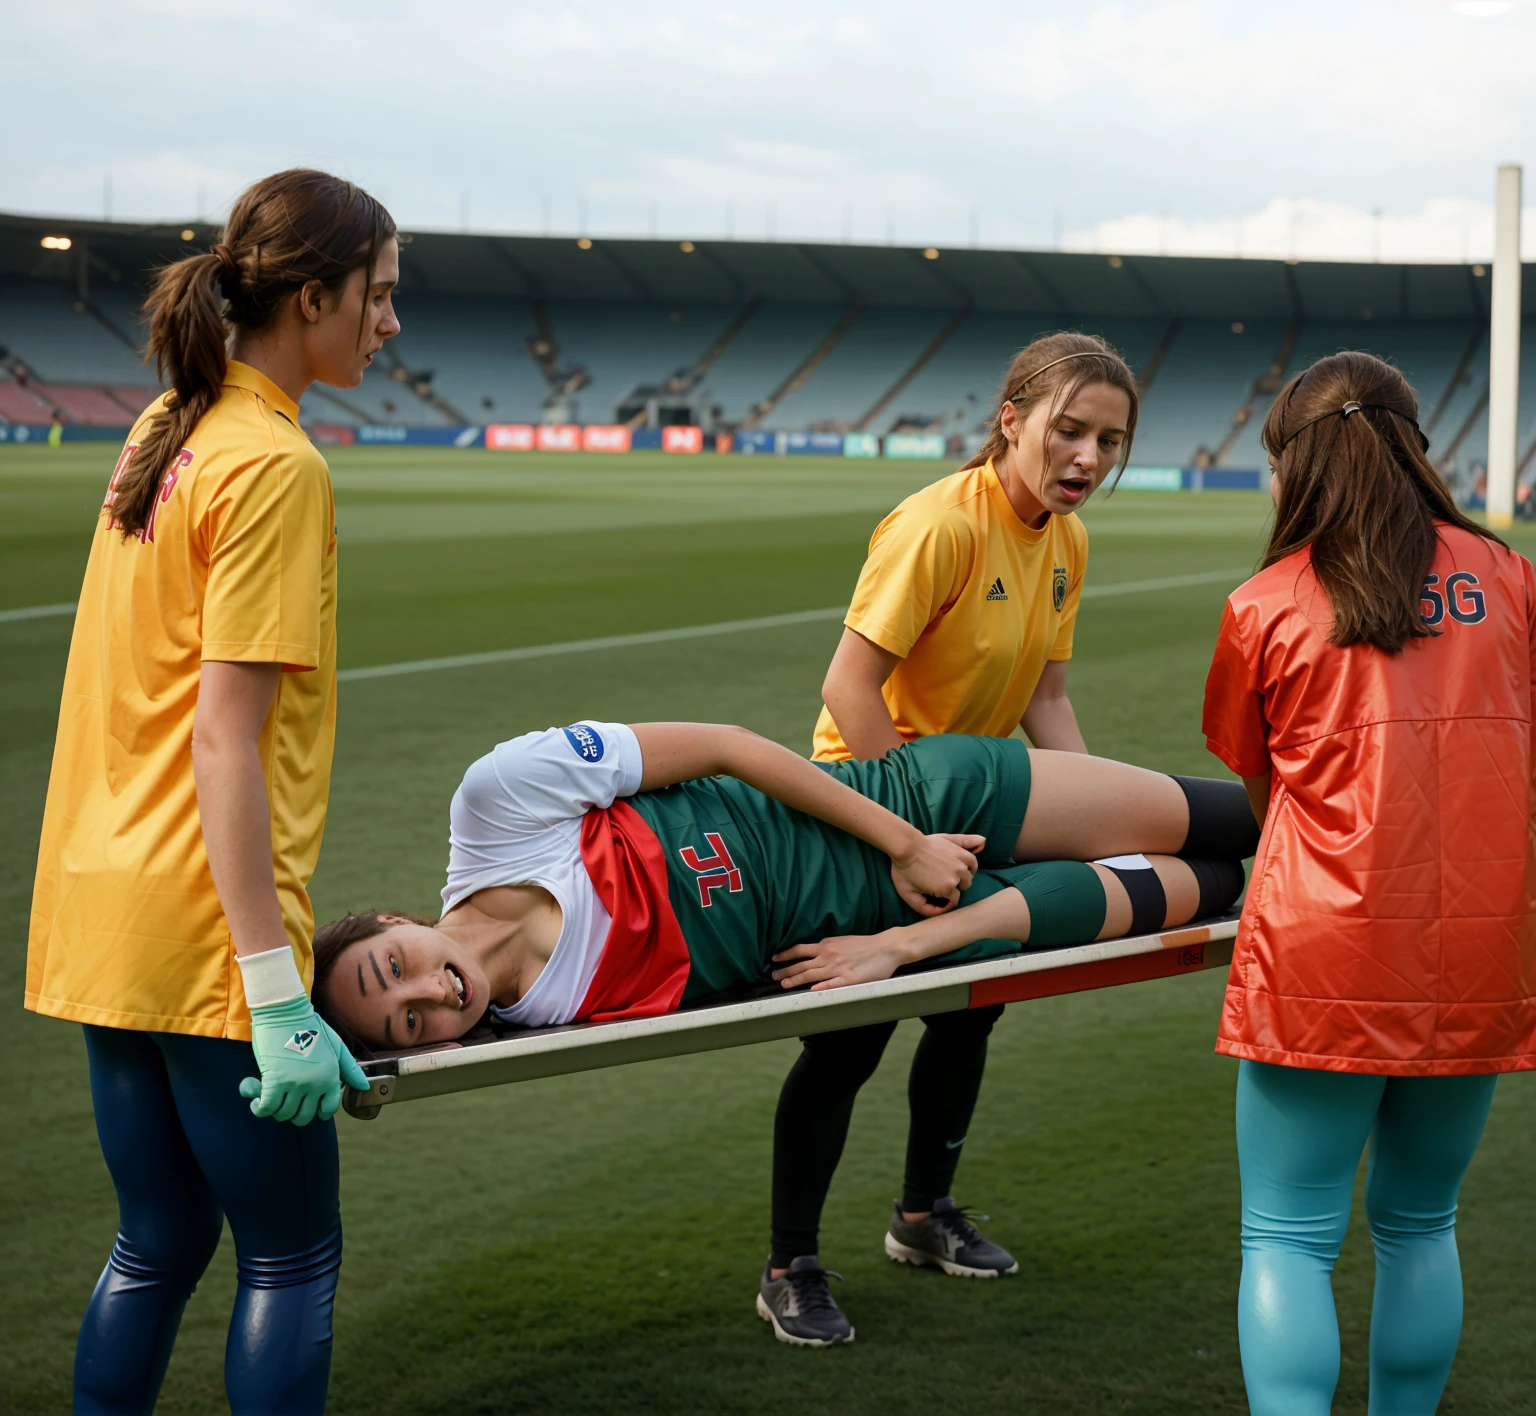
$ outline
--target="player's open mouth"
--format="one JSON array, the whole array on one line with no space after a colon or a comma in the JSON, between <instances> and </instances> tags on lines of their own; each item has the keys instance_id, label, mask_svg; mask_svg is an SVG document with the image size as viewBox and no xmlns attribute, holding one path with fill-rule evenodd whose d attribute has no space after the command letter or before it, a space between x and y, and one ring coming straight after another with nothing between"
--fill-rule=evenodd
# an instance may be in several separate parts
<instances>
[{"instance_id":1,"label":"player's open mouth","mask_svg":"<svg viewBox=\"0 0 1536 1416\"><path fill-rule=\"evenodd\" d=\"M1091 481L1087 478L1069 478L1061 480L1058 484L1058 489L1065 498L1071 501L1083 500L1091 489Z\"/></svg>"},{"instance_id":2,"label":"player's open mouth","mask_svg":"<svg viewBox=\"0 0 1536 1416\"><path fill-rule=\"evenodd\" d=\"M445 964L445 968L454 982L460 1010L467 1008L473 997L472 987L460 972L451 964Z\"/></svg>"}]
</instances>

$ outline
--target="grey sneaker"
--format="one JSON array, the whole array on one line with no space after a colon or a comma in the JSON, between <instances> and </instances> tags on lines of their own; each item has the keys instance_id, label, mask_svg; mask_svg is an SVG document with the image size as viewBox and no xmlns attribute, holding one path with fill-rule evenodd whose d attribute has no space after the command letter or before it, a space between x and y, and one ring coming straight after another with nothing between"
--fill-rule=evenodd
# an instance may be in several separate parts
<instances>
[{"instance_id":1,"label":"grey sneaker","mask_svg":"<svg viewBox=\"0 0 1536 1416\"><path fill-rule=\"evenodd\" d=\"M821 1267L817 1255L795 1257L784 1277L774 1280L765 1266L756 1305L759 1316L771 1324L779 1341L799 1346L820 1347L854 1341L854 1329L831 1295L827 1281L828 1277L843 1277Z\"/></svg>"},{"instance_id":2,"label":"grey sneaker","mask_svg":"<svg viewBox=\"0 0 1536 1416\"><path fill-rule=\"evenodd\" d=\"M937 1266L948 1275L972 1278L992 1278L1018 1272L1019 1264L1006 1250L984 1237L970 1221L969 1211L956 1205L951 1197L936 1200L930 1218L914 1222L904 1221L899 1201L893 1202L892 1220L884 1241L886 1253L894 1261L920 1266Z\"/></svg>"}]
</instances>

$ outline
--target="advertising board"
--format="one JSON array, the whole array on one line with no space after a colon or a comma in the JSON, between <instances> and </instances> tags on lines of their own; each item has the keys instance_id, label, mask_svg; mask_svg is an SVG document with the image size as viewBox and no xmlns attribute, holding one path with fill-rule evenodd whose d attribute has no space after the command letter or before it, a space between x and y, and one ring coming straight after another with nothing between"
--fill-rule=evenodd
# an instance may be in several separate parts
<instances>
[{"instance_id":1,"label":"advertising board","mask_svg":"<svg viewBox=\"0 0 1536 1416\"><path fill-rule=\"evenodd\" d=\"M816 431L790 432L785 435L782 449L785 453L795 455L810 455L839 456L843 453L844 435L836 432Z\"/></svg>"},{"instance_id":2,"label":"advertising board","mask_svg":"<svg viewBox=\"0 0 1536 1416\"><path fill-rule=\"evenodd\" d=\"M528 451L534 450L535 432L533 425L523 424L499 424L486 426L485 435L485 445L489 450Z\"/></svg>"},{"instance_id":3,"label":"advertising board","mask_svg":"<svg viewBox=\"0 0 1536 1416\"><path fill-rule=\"evenodd\" d=\"M579 425L569 424L541 424L536 428L535 443L537 450L549 452L572 452L580 450L582 442L582 430Z\"/></svg>"},{"instance_id":4,"label":"advertising board","mask_svg":"<svg viewBox=\"0 0 1536 1416\"><path fill-rule=\"evenodd\" d=\"M880 441L878 436L873 433L847 433L843 438L842 455L849 458L878 458L880 454Z\"/></svg>"},{"instance_id":5,"label":"advertising board","mask_svg":"<svg viewBox=\"0 0 1536 1416\"><path fill-rule=\"evenodd\" d=\"M703 450L703 430L697 426L675 425L662 428L662 448L663 452L696 454Z\"/></svg>"},{"instance_id":6,"label":"advertising board","mask_svg":"<svg viewBox=\"0 0 1536 1416\"><path fill-rule=\"evenodd\" d=\"M586 425L582 431L582 449L587 452L624 453L630 451L632 435L629 427L622 425Z\"/></svg>"},{"instance_id":7,"label":"advertising board","mask_svg":"<svg viewBox=\"0 0 1536 1416\"><path fill-rule=\"evenodd\" d=\"M1115 486L1129 490L1145 490L1174 491L1181 490L1184 485L1184 473L1180 467L1152 467L1130 466L1122 472Z\"/></svg>"},{"instance_id":8,"label":"advertising board","mask_svg":"<svg viewBox=\"0 0 1536 1416\"><path fill-rule=\"evenodd\" d=\"M888 458L919 459L942 459L945 455L945 437L939 433L891 433L884 438L884 456Z\"/></svg>"},{"instance_id":9,"label":"advertising board","mask_svg":"<svg viewBox=\"0 0 1536 1416\"><path fill-rule=\"evenodd\" d=\"M441 427L425 427L394 425L361 425L356 430L356 443L367 445L425 445L465 447L480 446L483 440L483 427L476 425Z\"/></svg>"},{"instance_id":10,"label":"advertising board","mask_svg":"<svg viewBox=\"0 0 1536 1416\"><path fill-rule=\"evenodd\" d=\"M739 430L735 436L735 449L738 453L751 454L772 454L781 451L783 435L775 432L760 430Z\"/></svg>"}]
</instances>

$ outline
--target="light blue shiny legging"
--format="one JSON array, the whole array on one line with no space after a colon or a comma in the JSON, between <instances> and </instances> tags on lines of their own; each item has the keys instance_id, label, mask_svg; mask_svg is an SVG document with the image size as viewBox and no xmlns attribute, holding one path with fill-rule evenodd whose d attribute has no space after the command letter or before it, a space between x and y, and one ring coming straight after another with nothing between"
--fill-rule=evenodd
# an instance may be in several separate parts
<instances>
[{"instance_id":1,"label":"light blue shiny legging","mask_svg":"<svg viewBox=\"0 0 1536 1416\"><path fill-rule=\"evenodd\" d=\"M1330 1278L1348 1226L1355 1174L1367 1141L1371 1143L1365 1203L1377 1261L1370 1344L1369 1416L1433 1416L1460 1340L1463 1290L1454 1231L1458 1191L1484 1129L1496 1080L1495 1076L1400 1078L1318 1071L1242 1061L1237 1088L1236 1124L1243 1199L1239 1337L1245 1380L1252 1416L1328 1416L1340 1369L1339 1335Z\"/></svg>"}]
</instances>

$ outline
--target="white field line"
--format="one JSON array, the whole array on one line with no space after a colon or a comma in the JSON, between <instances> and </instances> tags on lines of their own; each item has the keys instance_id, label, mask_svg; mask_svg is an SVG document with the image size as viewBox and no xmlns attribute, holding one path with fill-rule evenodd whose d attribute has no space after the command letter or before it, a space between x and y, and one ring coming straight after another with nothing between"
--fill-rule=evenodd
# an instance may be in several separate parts
<instances>
[{"instance_id":1,"label":"white field line","mask_svg":"<svg viewBox=\"0 0 1536 1416\"><path fill-rule=\"evenodd\" d=\"M846 614L846 605L785 614L634 633L526 646L510 649L419 660L343 670L337 674L340 682L391 677L455 668L481 666L596 651L620 649L841 619ZM1171 577L1088 586L1083 589L1084 600L1241 580L1251 572L1245 567Z\"/></svg>"},{"instance_id":2,"label":"white field line","mask_svg":"<svg viewBox=\"0 0 1536 1416\"><path fill-rule=\"evenodd\" d=\"M0 611L0 623L28 620L73 614L76 608L75 602L60 603L27 607Z\"/></svg>"}]
</instances>

